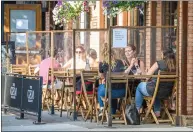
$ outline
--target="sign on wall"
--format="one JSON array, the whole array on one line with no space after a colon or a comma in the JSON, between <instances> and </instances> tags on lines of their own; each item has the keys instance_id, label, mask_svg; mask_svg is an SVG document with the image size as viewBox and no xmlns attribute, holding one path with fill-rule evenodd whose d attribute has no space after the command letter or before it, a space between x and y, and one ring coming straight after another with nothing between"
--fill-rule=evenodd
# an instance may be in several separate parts
<instances>
[{"instance_id":1,"label":"sign on wall","mask_svg":"<svg viewBox=\"0 0 193 132\"><path fill-rule=\"evenodd\" d=\"M117 28L119 29L113 29L113 48L125 48L127 45L127 29L121 28Z\"/></svg>"}]
</instances>

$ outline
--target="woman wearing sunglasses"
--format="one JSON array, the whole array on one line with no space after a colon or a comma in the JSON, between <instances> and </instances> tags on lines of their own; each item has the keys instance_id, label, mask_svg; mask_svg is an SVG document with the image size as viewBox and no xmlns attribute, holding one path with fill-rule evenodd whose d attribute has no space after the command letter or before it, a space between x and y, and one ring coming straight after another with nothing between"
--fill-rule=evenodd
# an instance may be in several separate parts
<instances>
[{"instance_id":1,"label":"woman wearing sunglasses","mask_svg":"<svg viewBox=\"0 0 193 132\"><path fill-rule=\"evenodd\" d=\"M75 54L76 52L76 69L84 69L86 65L85 56L85 49L81 46L77 46L76 49ZM73 61L74 61L72 57L69 61L64 64L63 68L68 69L73 69Z\"/></svg>"}]
</instances>

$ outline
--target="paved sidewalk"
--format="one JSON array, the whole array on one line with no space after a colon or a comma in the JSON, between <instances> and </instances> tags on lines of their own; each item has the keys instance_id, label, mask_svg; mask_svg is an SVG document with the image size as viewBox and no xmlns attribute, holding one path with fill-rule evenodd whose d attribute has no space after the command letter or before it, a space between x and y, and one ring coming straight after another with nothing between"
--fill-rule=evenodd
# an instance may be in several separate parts
<instances>
[{"instance_id":1,"label":"paved sidewalk","mask_svg":"<svg viewBox=\"0 0 193 132\"><path fill-rule=\"evenodd\" d=\"M30 116L26 116L25 115L26 119L20 120L15 119L16 115L8 113L6 115L2 113L2 131L193 131L193 129L192 128L182 127L175 127L168 125L160 124L162 125L149 124L133 126L135 125L115 125L114 124L112 128L105 127L108 125L99 125L96 123L90 123L89 121L85 122L81 120L81 118L78 119L78 121L72 121L68 119L67 118L65 112L63 116L64 117L59 117L59 113L57 112L56 111L56 115L49 115L46 111L42 112L42 118L43 122L46 122L46 124L38 125L34 125L33 122L38 118L36 117Z\"/></svg>"}]
</instances>

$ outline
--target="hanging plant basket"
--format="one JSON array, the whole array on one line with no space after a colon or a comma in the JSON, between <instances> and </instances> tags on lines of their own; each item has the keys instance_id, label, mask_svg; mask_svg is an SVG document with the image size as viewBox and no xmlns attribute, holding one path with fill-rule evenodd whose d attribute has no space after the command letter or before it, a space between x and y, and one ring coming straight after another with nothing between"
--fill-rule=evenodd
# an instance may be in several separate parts
<instances>
[{"instance_id":1,"label":"hanging plant basket","mask_svg":"<svg viewBox=\"0 0 193 132\"><path fill-rule=\"evenodd\" d=\"M63 25L72 21L76 21L77 19L78 17L79 19L80 13L84 11L83 1L65 1L59 0L55 7L54 8L52 12L53 12L53 20L55 25L58 25L63 26Z\"/></svg>"},{"instance_id":2,"label":"hanging plant basket","mask_svg":"<svg viewBox=\"0 0 193 132\"><path fill-rule=\"evenodd\" d=\"M124 11L130 10L136 7L140 8L141 5L147 1L112 1L104 0L103 3L103 13L105 16L106 14L108 18L113 17L114 17L118 14Z\"/></svg>"}]
</instances>

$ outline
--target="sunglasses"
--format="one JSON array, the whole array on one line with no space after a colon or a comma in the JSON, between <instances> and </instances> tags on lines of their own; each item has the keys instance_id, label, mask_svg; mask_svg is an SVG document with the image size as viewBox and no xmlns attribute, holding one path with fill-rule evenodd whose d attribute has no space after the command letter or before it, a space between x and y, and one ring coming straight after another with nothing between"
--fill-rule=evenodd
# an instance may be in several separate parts
<instances>
[{"instance_id":1,"label":"sunglasses","mask_svg":"<svg viewBox=\"0 0 193 132\"><path fill-rule=\"evenodd\" d=\"M125 52L131 52L133 50L125 50Z\"/></svg>"},{"instance_id":2,"label":"sunglasses","mask_svg":"<svg viewBox=\"0 0 193 132\"><path fill-rule=\"evenodd\" d=\"M81 54L83 52L81 51L76 51L77 54Z\"/></svg>"}]
</instances>

